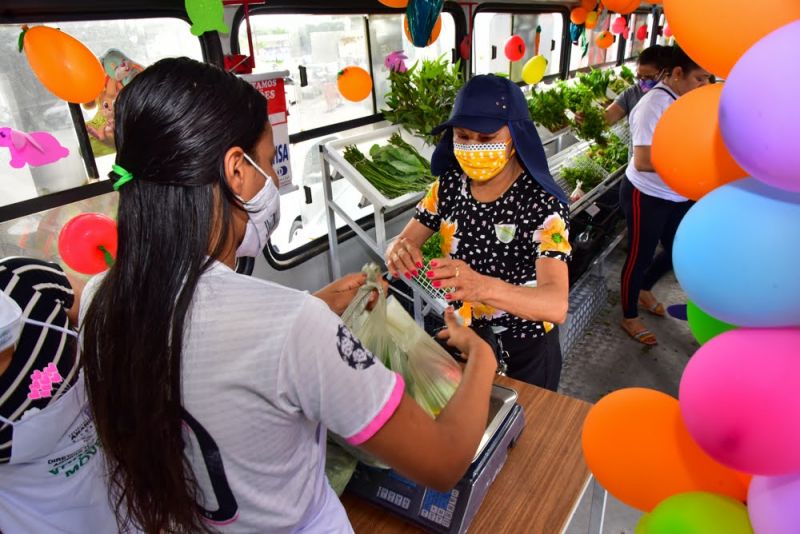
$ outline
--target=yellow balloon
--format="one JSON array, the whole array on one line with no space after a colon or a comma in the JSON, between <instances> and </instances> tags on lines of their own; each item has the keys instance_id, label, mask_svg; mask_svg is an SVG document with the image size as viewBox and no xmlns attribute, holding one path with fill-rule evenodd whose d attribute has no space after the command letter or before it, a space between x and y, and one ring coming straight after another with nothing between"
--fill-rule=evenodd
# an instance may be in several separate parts
<instances>
[{"instance_id":1,"label":"yellow balloon","mask_svg":"<svg viewBox=\"0 0 800 534\"><path fill-rule=\"evenodd\" d=\"M548 63L546 58L541 55L537 55L528 60L524 65L522 71L522 78L524 82L531 85L539 83L544 76Z\"/></svg>"}]
</instances>

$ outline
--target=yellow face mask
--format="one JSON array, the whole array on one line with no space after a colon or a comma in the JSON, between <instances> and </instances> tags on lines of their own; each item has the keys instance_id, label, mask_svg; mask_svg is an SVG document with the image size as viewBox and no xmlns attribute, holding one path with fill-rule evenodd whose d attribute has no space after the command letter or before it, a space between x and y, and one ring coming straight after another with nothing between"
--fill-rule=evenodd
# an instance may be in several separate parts
<instances>
[{"instance_id":1,"label":"yellow face mask","mask_svg":"<svg viewBox=\"0 0 800 534\"><path fill-rule=\"evenodd\" d=\"M514 154L514 149L508 152L508 147L511 143L510 139L504 143L468 144L454 143L454 154L465 174L471 179L480 182L487 181L498 175Z\"/></svg>"}]
</instances>

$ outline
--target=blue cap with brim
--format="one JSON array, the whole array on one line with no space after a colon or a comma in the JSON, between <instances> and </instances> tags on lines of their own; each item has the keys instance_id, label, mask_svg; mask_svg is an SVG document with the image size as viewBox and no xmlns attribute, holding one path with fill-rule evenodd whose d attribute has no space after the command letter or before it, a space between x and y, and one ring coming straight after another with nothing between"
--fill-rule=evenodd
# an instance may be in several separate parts
<instances>
[{"instance_id":1,"label":"blue cap with brim","mask_svg":"<svg viewBox=\"0 0 800 534\"><path fill-rule=\"evenodd\" d=\"M555 181L550 173L544 149L535 126L531 119L525 98L520 88L508 79L490 74L476 76L469 80L458 93L449 119L433 129L432 134L444 133L432 156L431 167L434 175L439 176L454 168L460 168L453 152L453 127L459 127L483 133L493 133L507 125L510 131L515 150L528 173L548 192L564 203L568 203L567 195Z\"/></svg>"}]
</instances>

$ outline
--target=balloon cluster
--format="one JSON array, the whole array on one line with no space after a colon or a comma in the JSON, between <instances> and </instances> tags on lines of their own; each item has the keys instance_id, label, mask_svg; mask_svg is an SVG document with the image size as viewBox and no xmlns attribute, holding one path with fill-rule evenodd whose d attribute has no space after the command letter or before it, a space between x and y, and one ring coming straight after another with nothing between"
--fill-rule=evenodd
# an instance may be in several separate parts
<instances>
[{"instance_id":1,"label":"balloon cluster","mask_svg":"<svg viewBox=\"0 0 800 534\"><path fill-rule=\"evenodd\" d=\"M628 21L626 17L622 16L619 16L614 19L610 29L613 34L621 35L625 40L629 39L630 35L630 29L628 25Z\"/></svg>"},{"instance_id":2,"label":"balloon cluster","mask_svg":"<svg viewBox=\"0 0 800 534\"><path fill-rule=\"evenodd\" d=\"M778 65L785 52L800 47L800 4L795 0L768 0L758 3L741 0L663 0L671 30L683 49L702 67L726 79L726 84L701 87L679 98L662 116L652 140L652 161L659 174L676 192L697 201L680 224L673 247L674 272L689 298L688 317L692 332L701 345L686 367L680 383L679 400L649 389L626 389L611 393L595 405L584 423L583 442L586 461L600 483L621 500L646 512L636 530L637 534L683 533L688 534L795 534L800 532L800 386L800 275L800 151L789 134L800 124L800 109L794 101L800 92L800 77Z\"/></svg>"}]
</instances>

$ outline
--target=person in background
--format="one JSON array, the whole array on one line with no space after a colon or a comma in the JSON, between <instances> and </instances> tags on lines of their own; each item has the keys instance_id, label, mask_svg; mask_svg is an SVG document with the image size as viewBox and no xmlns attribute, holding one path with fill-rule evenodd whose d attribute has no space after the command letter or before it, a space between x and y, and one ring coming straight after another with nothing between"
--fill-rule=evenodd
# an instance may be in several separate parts
<instances>
[{"instance_id":1,"label":"person in background","mask_svg":"<svg viewBox=\"0 0 800 534\"><path fill-rule=\"evenodd\" d=\"M445 132L431 160L432 171L438 178L416 209L416 214L386 250L386 262L393 276L415 277L423 266L420 248L435 231L440 232L442 258L432 261L426 274L435 287L449 290L445 297L451 302L462 302L459 311L465 321L482 330L490 329L499 343L500 368L513 378L555 391L559 383L562 361L557 325L565 320L568 306L569 286L567 262L571 254L569 239L569 211L565 193L552 179L544 151L520 88L508 79L492 75L478 75L469 80L458 93L449 120L434 129L434 133Z\"/></svg>"},{"instance_id":2,"label":"person in background","mask_svg":"<svg viewBox=\"0 0 800 534\"><path fill-rule=\"evenodd\" d=\"M117 525L108 497L103 458L89 411L79 364L77 334L72 328L76 324L78 310L76 293L81 284L69 280L58 265L30 258L14 257L0 260L0 532L51 534L58 533L117 532Z\"/></svg>"},{"instance_id":3,"label":"person in background","mask_svg":"<svg viewBox=\"0 0 800 534\"><path fill-rule=\"evenodd\" d=\"M186 58L170 58L148 67L120 91L115 110L116 163L111 174L119 191L118 254L112 267L86 284L81 310L85 373L90 405L106 455L118 520L147 532L312 533L352 533L345 511L324 475L327 428L418 482L441 490L449 489L465 474L484 431L496 361L489 346L472 331L458 325L451 310L444 316L448 329L441 335L468 358L458 390L435 421L406 393L402 377L388 370L350 332L335 313L344 310L364 280L357 275L335 282L314 295L234 272L236 257L260 254L279 221L280 200L272 161L276 153L264 95L232 73Z\"/></svg>"},{"instance_id":4,"label":"person in background","mask_svg":"<svg viewBox=\"0 0 800 534\"><path fill-rule=\"evenodd\" d=\"M710 73L699 66L680 48L671 47L669 65L663 80L645 95L630 115L633 155L620 188L620 204L626 218L628 233L628 253L621 275L621 300L623 311L622 327L632 338L646 345L657 345L657 339L639 318L638 307L642 306L653 315L665 317L665 309L652 292L653 287L672 267L672 246L678 226L692 203L672 190L658 175L651 161L651 145L656 125L667 108L682 95L709 83ZM662 246L661 252L654 257L659 242Z\"/></svg>"},{"instance_id":5,"label":"person in background","mask_svg":"<svg viewBox=\"0 0 800 534\"><path fill-rule=\"evenodd\" d=\"M636 76L637 82L626 90L611 104L606 109L604 115L606 122L609 126L628 116L643 96L658 84L668 67L669 55L669 47L654 45L643 50L637 59Z\"/></svg>"}]
</instances>

